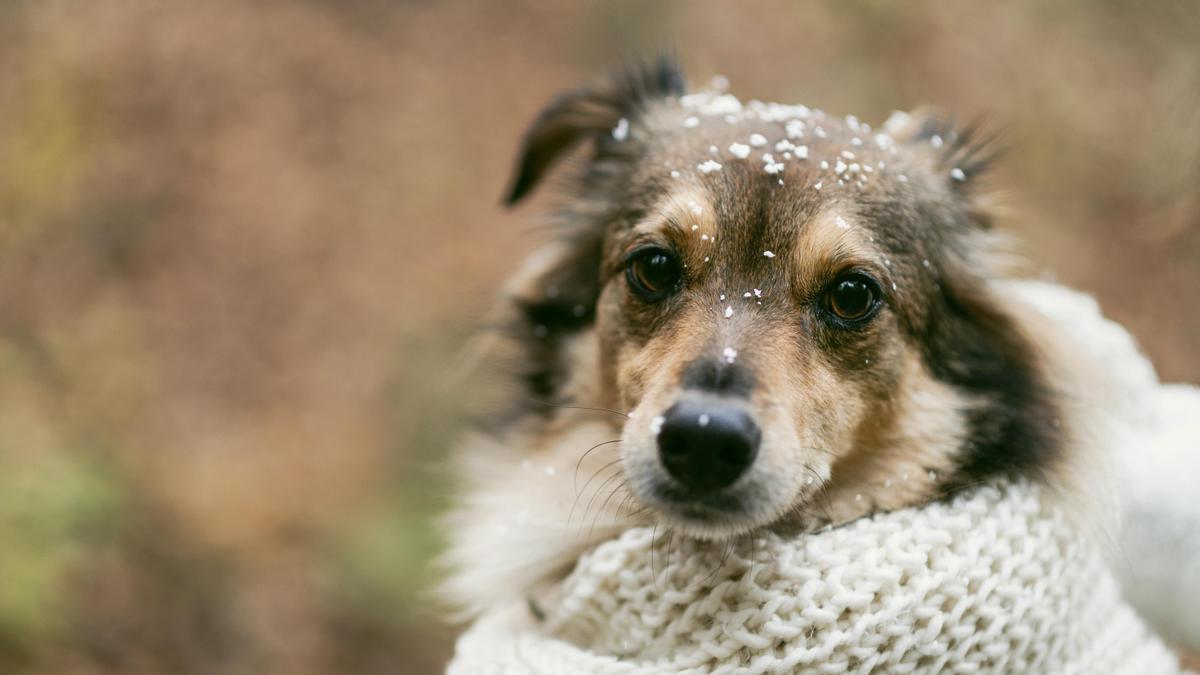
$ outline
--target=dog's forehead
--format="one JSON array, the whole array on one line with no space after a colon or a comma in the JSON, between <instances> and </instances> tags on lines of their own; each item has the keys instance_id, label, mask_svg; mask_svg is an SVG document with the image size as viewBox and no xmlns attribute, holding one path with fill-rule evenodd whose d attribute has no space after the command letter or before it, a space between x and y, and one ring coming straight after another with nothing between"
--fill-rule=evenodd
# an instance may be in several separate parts
<instances>
[{"instance_id":1,"label":"dog's forehead","mask_svg":"<svg viewBox=\"0 0 1200 675\"><path fill-rule=\"evenodd\" d=\"M928 158L905 147L893 134L909 122L897 113L878 130L852 116L836 117L802 106L755 102L744 105L731 95L708 92L666 101L644 116L644 153L638 169L638 182L660 186L661 192L696 191L706 195L722 226L754 219L772 221L775 227L795 227L818 214L840 206L853 211L855 203L902 203L912 198L918 176Z\"/></svg>"}]
</instances>

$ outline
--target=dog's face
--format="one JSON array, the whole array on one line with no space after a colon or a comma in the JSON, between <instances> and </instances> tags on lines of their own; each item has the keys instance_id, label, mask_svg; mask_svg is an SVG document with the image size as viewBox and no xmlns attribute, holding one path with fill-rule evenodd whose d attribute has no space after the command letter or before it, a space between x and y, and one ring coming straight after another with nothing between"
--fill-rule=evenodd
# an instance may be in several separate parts
<instances>
[{"instance_id":1,"label":"dog's face","mask_svg":"<svg viewBox=\"0 0 1200 675\"><path fill-rule=\"evenodd\" d=\"M902 158L892 136L838 120L796 113L784 119L703 114L703 110L731 99L701 99L691 106L664 106L643 116L632 132L647 137L630 170L630 192L620 200L639 206L611 224L606 238L596 322L605 383L622 409L634 411L623 432L622 457L634 493L687 533L710 537L770 523L802 508L821 515L827 506L816 501L834 469L860 449L877 445L874 435L891 427L901 386L941 396L951 419L939 430L961 438L963 425L954 412L968 403L952 390L941 390L920 367L919 347L904 334L935 291L937 246L912 219L925 202L953 204L954 179L932 161L936 153L909 149ZM945 469L944 462L931 457L909 471L909 481L928 481L928 470Z\"/></svg>"},{"instance_id":2,"label":"dog's face","mask_svg":"<svg viewBox=\"0 0 1200 675\"><path fill-rule=\"evenodd\" d=\"M984 232L970 180L981 165L973 150L936 122L897 115L881 130L800 107L742 105L731 97L709 92L680 97L658 73L623 82L623 93L586 91L558 101L532 132L514 196L524 193L564 144L564 128L599 128L598 148L569 211L587 230L536 297L524 302L539 339L551 338L555 367L568 371L539 393L562 397L586 390L586 404L631 411L621 431L620 463L632 495L672 527L696 537L723 538L764 526L806 528L929 499L951 486L1034 465L1021 452L996 455L996 448L1018 437L1031 442L1031 452L1045 454L1031 428L1013 421L1016 400L1036 398L1036 379L1025 344L986 297L980 245ZM579 325L564 323L594 340L594 351L571 357L562 335L546 336L564 292Z\"/></svg>"}]
</instances>

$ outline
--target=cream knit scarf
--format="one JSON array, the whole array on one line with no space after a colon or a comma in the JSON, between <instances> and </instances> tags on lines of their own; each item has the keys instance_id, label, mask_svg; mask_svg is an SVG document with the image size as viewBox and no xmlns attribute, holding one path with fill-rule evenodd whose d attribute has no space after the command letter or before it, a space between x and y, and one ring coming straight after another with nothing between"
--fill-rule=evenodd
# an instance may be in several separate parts
<instances>
[{"instance_id":1,"label":"cream knit scarf","mask_svg":"<svg viewBox=\"0 0 1200 675\"><path fill-rule=\"evenodd\" d=\"M653 551L651 530L639 527L603 544L581 560L539 626L522 605L485 615L461 640L450 673L913 673L1178 673L1176 660L1121 598L1119 587L1097 548L1082 540L1060 515L1044 508L1038 490L1024 485L1005 489L987 488L951 502L879 515L816 535L786 540L765 534L750 551L679 542L667 561L664 546Z\"/></svg>"}]
</instances>

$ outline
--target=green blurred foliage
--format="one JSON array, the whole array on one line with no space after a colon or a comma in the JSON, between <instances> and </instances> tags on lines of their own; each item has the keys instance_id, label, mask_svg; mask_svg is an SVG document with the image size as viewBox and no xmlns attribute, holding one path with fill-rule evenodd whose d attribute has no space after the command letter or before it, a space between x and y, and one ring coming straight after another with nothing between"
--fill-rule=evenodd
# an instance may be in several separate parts
<instances>
[{"instance_id":1,"label":"green blurred foliage","mask_svg":"<svg viewBox=\"0 0 1200 675\"><path fill-rule=\"evenodd\" d=\"M91 454L99 445L76 437L55 418L47 415L41 405L49 393L21 353L0 342L0 547L0 658L27 659L36 650L61 638L72 603L64 591L70 576L86 566L92 554L118 537L124 522L125 486L104 457Z\"/></svg>"},{"instance_id":2,"label":"green blurred foliage","mask_svg":"<svg viewBox=\"0 0 1200 675\"><path fill-rule=\"evenodd\" d=\"M85 461L60 456L43 458L16 466L12 460L0 462L0 538L4 543L0 560L0 636L4 641L0 651L19 652L60 639L71 603L63 591L65 581L72 570L86 563L94 547L112 538L119 527L123 493L119 484Z\"/></svg>"}]
</instances>

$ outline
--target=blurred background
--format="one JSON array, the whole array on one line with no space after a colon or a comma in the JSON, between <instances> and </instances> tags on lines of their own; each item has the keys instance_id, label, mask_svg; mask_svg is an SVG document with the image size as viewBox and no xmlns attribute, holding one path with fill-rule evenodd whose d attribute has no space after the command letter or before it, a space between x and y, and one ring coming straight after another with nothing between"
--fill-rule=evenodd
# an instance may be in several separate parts
<instances>
[{"instance_id":1,"label":"blurred background","mask_svg":"<svg viewBox=\"0 0 1200 675\"><path fill-rule=\"evenodd\" d=\"M488 388L477 382L447 383L462 348L507 272L544 236L534 215L547 197L511 213L497 207L520 133L549 97L626 60L672 46L698 83L723 73L739 97L804 103L878 124L892 110L933 103L1004 131L1009 151L997 174L1011 212L1002 225L1020 237L1037 271L1097 295L1106 311L1131 329L1168 380L1200 382L1200 3L1133 0L987 3L526 1L493 3L368 0L140 1L0 0L0 673L318 674L439 672L455 635L428 596L439 538L433 521L451 494L450 452L469 404Z\"/></svg>"}]
</instances>

